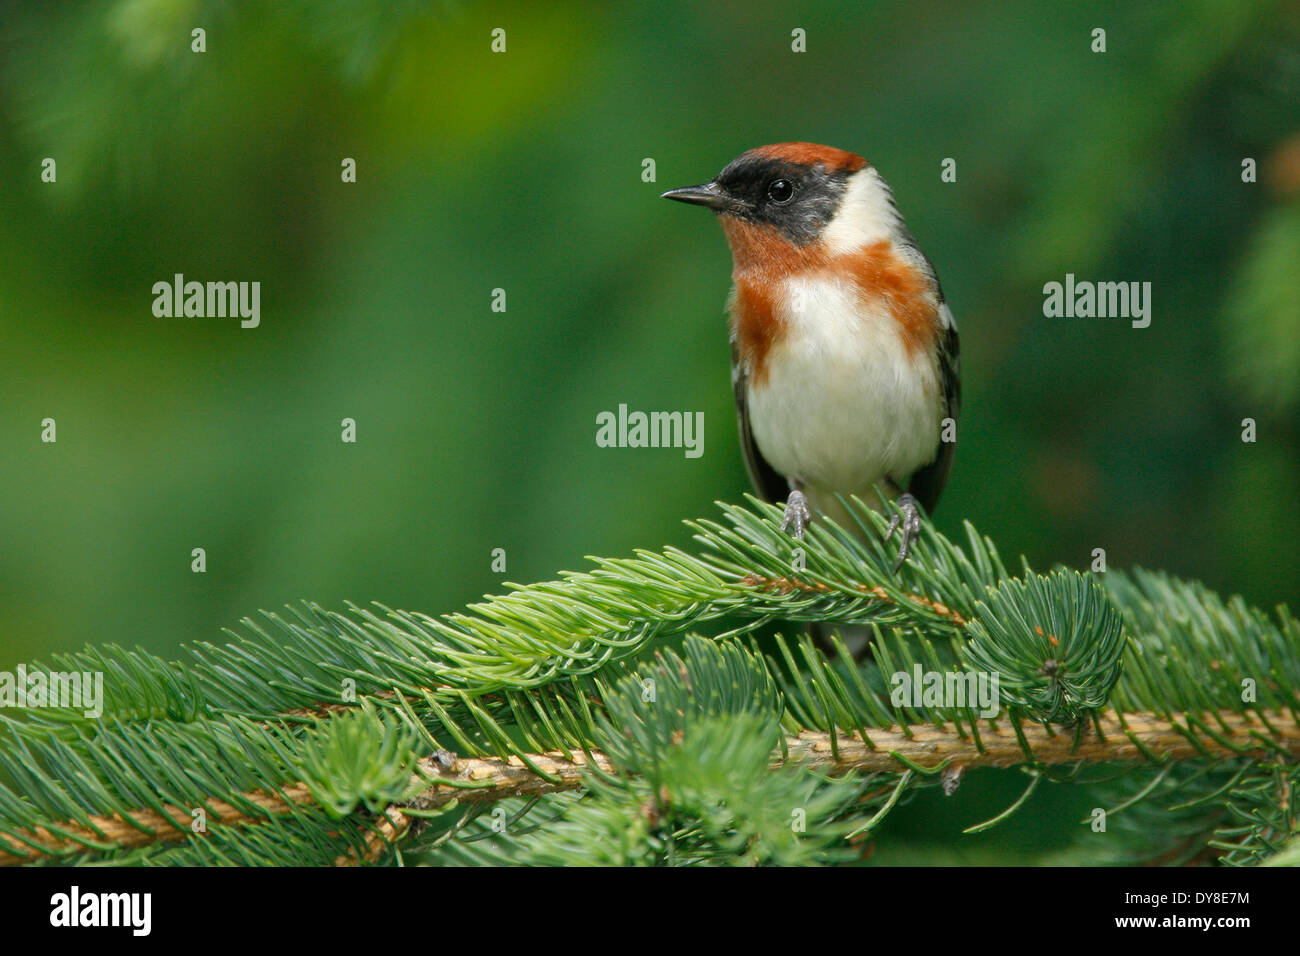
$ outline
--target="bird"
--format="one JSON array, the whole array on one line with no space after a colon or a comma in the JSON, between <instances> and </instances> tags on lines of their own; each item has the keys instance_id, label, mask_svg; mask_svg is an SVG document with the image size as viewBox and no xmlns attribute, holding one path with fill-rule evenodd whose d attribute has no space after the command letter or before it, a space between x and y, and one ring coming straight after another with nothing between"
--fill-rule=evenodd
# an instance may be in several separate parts
<instances>
[{"instance_id":1,"label":"bird","mask_svg":"<svg viewBox=\"0 0 1300 956\"><path fill-rule=\"evenodd\" d=\"M883 514L894 504L884 540L901 530L895 573L903 566L921 530L920 508L932 512L953 469L960 402L959 337L935 269L905 225L890 188L875 167L855 153L817 143L789 142L758 147L741 154L708 183L664 191L662 198L712 209L724 231L734 262L729 300L732 379L740 441L748 474L760 498L784 504L782 529L800 540L816 512L850 529L854 525L839 496L856 495Z\"/></svg>"}]
</instances>

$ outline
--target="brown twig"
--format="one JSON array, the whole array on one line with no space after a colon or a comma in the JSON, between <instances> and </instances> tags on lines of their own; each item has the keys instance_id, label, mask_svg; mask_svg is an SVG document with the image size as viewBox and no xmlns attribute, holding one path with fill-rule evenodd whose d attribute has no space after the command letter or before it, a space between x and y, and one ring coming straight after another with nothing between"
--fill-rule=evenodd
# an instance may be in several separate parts
<instances>
[{"instance_id":1,"label":"brown twig","mask_svg":"<svg viewBox=\"0 0 1300 956\"><path fill-rule=\"evenodd\" d=\"M1037 765L1059 765L1086 762L1142 762L1150 752L1162 760L1278 753L1278 749L1300 756L1300 725L1288 712L1268 711L1256 716L1227 712L1215 715L1216 738L1195 734L1186 718L1171 720L1146 712L1120 716L1108 712L1078 740L1072 731L1026 723L1020 729ZM980 727L980 745L968 734L964 739L949 726L916 725L907 733L896 730L871 730L869 742L854 734L837 733L833 744L828 733L806 731L786 739L790 760L824 772L891 772L909 765L962 767L1012 767L1029 762L1010 721ZM538 774L519 758L457 758L450 767L432 758L421 761L420 772L412 780L422 788L408 806L430 810L454 801L493 802L510 797L550 793L580 787L590 766L610 774L616 770L604 754L574 752L572 760L556 753L532 755L528 759L544 773ZM124 849L183 839L190 834L190 811L168 806L166 815L138 810L128 816L92 818L90 826L73 822L23 832L22 838L0 833L0 865L12 865L93 848ZM305 784L293 784L272 795L260 791L241 795L249 810L216 799L205 802L209 820L225 826L251 825L314 803ZM390 808L367 838L366 862L376 862L410 823L400 808ZM341 857L340 862L361 862L354 857Z\"/></svg>"},{"instance_id":2,"label":"brown twig","mask_svg":"<svg viewBox=\"0 0 1300 956\"><path fill-rule=\"evenodd\" d=\"M750 573L739 581L742 586L788 594L794 591L812 594L817 593L831 593L832 589L826 585L818 582L810 582L797 578L782 577L772 578ZM960 613L922 595L908 594L905 598L915 605L926 608L943 617L947 618L957 627L965 627L967 621ZM856 589L885 603L897 605L898 601L880 586L869 586L863 583L856 583Z\"/></svg>"},{"instance_id":3,"label":"brown twig","mask_svg":"<svg viewBox=\"0 0 1300 956\"><path fill-rule=\"evenodd\" d=\"M337 857L333 864L337 867L347 867L378 863L390 848L410 829L411 819L397 807L388 807L373 826L368 830L364 839L365 850L360 853L352 852Z\"/></svg>"}]
</instances>

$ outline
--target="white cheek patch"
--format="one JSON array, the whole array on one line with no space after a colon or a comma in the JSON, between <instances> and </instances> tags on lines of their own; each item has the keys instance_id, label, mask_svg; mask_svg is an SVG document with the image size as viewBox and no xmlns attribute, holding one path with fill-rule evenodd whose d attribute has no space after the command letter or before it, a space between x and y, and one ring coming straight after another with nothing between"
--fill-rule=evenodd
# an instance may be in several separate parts
<instances>
[{"instance_id":1,"label":"white cheek patch","mask_svg":"<svg viewBox=\"0 0 1300 956\"><path fill-rule=\"evenodd\" d=\"M897 230L899 217L893 205L890 190L874 167L866 166L849 177L848 184L835 217L825 228L822 237L832 255L854 252L864 244L892 237Z\"/></svg>"}]
</instances>

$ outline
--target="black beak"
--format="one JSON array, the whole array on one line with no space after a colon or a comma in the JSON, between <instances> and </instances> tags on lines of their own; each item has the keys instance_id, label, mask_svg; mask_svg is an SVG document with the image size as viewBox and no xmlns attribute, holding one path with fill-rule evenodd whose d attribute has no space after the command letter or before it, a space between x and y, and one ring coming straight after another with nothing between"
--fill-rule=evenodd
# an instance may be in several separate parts
<instances>
[{"instance_id":1,"label":"black beak","mask_svg":"<svg viewBox=\"0 0 1300 956\"><path fill-rule=\"evenodd\" d=\"M705 206L719 212L733 207L735 201L729 196L714 182L702 185L680 188L667 191L660 197L681 202Z\"/></svg>"}]
</instances>

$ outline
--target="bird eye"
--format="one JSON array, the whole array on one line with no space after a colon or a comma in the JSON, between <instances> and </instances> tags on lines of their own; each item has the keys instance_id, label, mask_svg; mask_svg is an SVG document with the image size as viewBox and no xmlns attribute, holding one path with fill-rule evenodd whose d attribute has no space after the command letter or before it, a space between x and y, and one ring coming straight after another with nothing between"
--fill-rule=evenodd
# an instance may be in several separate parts
<instances>
[{"instance_id":1,"label":"bird eye","mask_svg":"<svg viewBox=\"0 0 1300 956\"><path fill-rule=\"evenodd\" d=\"M767 194L769 199L773 202L779 204L783 204L790 201L794 193L794 186L789 180L783 179L777 179L768 186Z\"/></svg>"}]
</instances>

